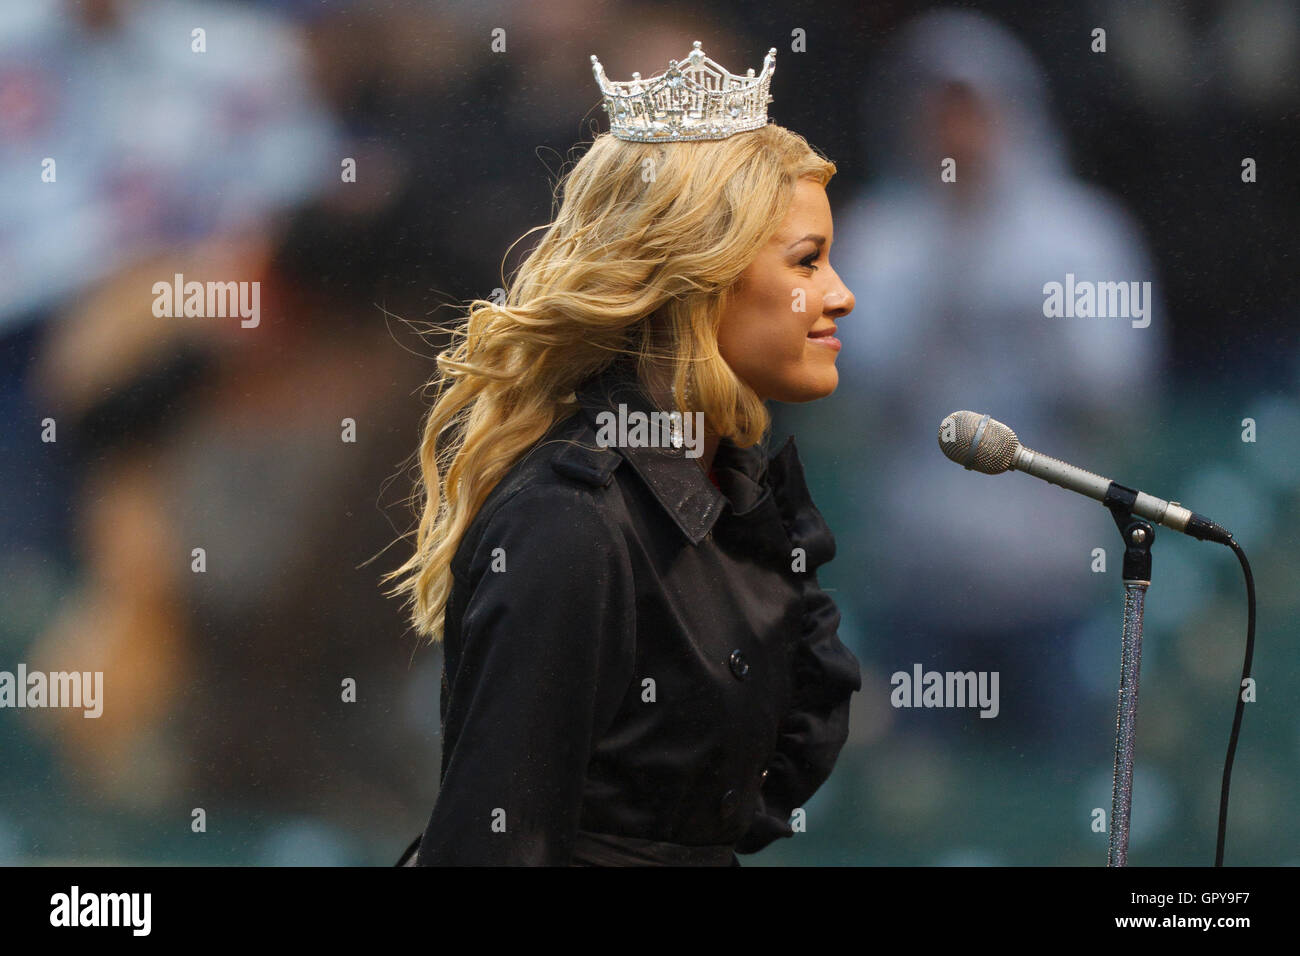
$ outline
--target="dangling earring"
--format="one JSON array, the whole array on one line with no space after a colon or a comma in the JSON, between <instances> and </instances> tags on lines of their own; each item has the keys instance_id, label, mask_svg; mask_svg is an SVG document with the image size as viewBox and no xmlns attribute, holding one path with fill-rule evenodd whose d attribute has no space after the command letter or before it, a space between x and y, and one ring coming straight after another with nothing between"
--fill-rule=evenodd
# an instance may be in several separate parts
<instances>
[{"instance_id":1,"label":"dangling earring","mask_svg":"<svg viewBox=\"0 0 1300 956\"><path fill-rule=\"evenodd\" d=\"M671 388L674 404L674 408L670 414L671 428L670 441L674 448L681 448L684 441L682 429L682 418L684 414L690 414L691 389L688 377L683 391L684 399L680 404L689 411L683 412L677 408L677 391L675 383Z\"/></svg>"}]
</instances>

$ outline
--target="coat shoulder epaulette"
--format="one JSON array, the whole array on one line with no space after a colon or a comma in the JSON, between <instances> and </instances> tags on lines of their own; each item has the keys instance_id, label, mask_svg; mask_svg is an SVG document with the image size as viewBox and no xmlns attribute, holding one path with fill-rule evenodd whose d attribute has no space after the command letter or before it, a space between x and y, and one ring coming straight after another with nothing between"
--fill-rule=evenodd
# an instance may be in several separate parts
<instances>
[{"instance_id":1,"label":"coat shoulder epaulette","mask_svg":"<svg viewBox=\"0 0 1300 956\"><path fill-rule=\"evenodd\" d=\"M613 449L588 446L571 439L565 441L563 446L551 459L552 468L559 474L584 482L594 487L608 486L613 479L613 473L621 460L621 456Z\"/></svg>"}]
</instances>

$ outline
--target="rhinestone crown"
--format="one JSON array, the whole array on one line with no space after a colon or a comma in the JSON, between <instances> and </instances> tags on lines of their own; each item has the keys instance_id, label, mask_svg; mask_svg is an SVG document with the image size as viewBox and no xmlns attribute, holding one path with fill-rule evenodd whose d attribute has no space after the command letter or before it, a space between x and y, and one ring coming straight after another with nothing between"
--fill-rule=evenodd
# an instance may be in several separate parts
<instances>
[{"instance_id":1,"label":"rhinestone crown","mask_svg":"<svg viewBox=\"0 0 1300 956\"><path fill-rule=\"evenodd\" d=\"M776 47L769 49L758 77L751 67L744 77L734 75L703 53L698 39L684 61L670 60L667 71L643 80L637 72L630 81L609 81L595 54L591 56L593 73L604 97L604 109L610 114L611 134L620 139L639 142L663 142L724 139L734 134L763 127L767 124L767 104L773 100L768 91L774 68Z\"/></svg>"}]
</instances>

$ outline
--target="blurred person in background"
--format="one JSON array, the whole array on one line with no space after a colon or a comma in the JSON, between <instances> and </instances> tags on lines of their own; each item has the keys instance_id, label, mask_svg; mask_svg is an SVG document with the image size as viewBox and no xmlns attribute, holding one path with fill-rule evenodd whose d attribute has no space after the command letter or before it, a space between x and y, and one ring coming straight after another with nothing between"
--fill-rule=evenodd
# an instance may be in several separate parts
<instances>
[{"instance_id":1,"label":"blurred person in background","mask_svg":"<svg viewBox=\"0 0 1300 956\"><path fill-rule=\"evenodd\" d=\"M213 861L243 852L261 862L341 862L357 851L339 837L362 813L377 826L422 791L399 753L428 730L391 689L408 677L378 630L388 608L361 564L384 545L391 528L374 506L405 449L391 443L415 426L402 399L419 381L375 304L373 271L348 267L350 228L381 216L384 194L340 183L340 130L311 84L308 49L295 25L267 11L239 5L96 0L85 4L33 4L24 20L7 8L0 75L9 125L25 133L4 138L5 163L39 172L46 153L58 160L55 182L16 186L17 227L4 232L3 315L34 330L9 342L15 397L27 421L56 420L59 442L45 445L32 425L13 464L14 498L56 508L41 474L69 477L75 582L40 631L16 636L32 666L104 671L107 701L102 718L73 721L55 710L32 718L32 728L52 734L62 773L101 820L84 826L76 851L89 856L114 852L131 826L107 822L115 807L148 816L204 807L214 827L267 842L189 841L185 856ZM260 322L246 329L237 317L158 317L152 286L179 273L188 281L254 281L262 287ZM188 825L153 843L136 843L136 853L166 854L183 844ZM62 848L39 812L27 821L31 845ZM35 522L18 512L17 540L35 538ZM54 807L48 780L27 804ZM356 444L340 440L348 419L356 422ZM204 29L206 50L191 47L194 27ZM342 687L357 683L356 703L344 703ZM207 566L196 574L193 549L203 548ZM39 552L24 559L45 568L52 560ZM343 271L354 281L319 281ZM401 633L396 614L386 632Z\"/></svg>"},{"instance_id":2,"label":"blurred person in background","mask_svg":"<svg viewBox=\"0 0 1300 956\"><path fill-rule=\"evenodd\" d=\"M26 383L30 363L50 322L81 292L159 251L221 235L255 235L276 212L319 191L332 164L332 130L321 105L302 81L303 51L293 31L267 12L226 4L124 0L28 0L0 5L0 169L0 207L6 212L0 223L0 418L7 422L39 423L50 411L35 404ZM13 597L16 607L60 580L52 564L68 559L66 503L74 470L58 451L27 432L7 438L7 453L0 457L0 492L13 501L35 486L43 491L20 509L6 509L0 527L17 564L4 577L21 583ZM119 318L105 316L98 354L82 360L129 364L128 351L159 366L182 356L181 340L202 337L184 323L152 323L144 334L119 337L110 330ZM200 23L206 31L207 52L193 51L191 32ZM101 384L87 380L74 386L90 394Z\"/></svg>"},{"instance_id":3,"label":"blurred person in background","mask_svg":"<svg viewBox=\"0 0 1300 956\"><path fill-rule=\"evenodd\" d=\"M1000 671L1001 714L981 728L1003 740L1056 747L1080 733L1104 732L1100 710L1087 708L1074 674L1074 654L1097 607L1090 569L1093 548L1106 548L1110 582L1120 573L1119 535L1106 512L1040 482L968 472L944 458L935 439L944 416L968 408L1007 422L1028 446L1123 475L1126 436L1138 436L1156 398L1167 320L1159 305L1159 285L1134 224L1115 201L1071 176L1050 112L1042 71L1020 43L990 19L971 12L938 11L908 23L869 87L863 115L878 179L846 207L842 236L845 280L858 292L859 307L844 329L844 384L824 410L837 424L820 449L837 484L849 490L857 522L845 551L863 586L847 597L872 624L873 659L889 674L921 663L927 671ZM1150 325L1136 329L1128 318L1045 317L1045 283L1066 283L1067 272L1080 281L1152 282ZM908 724L957 733L951 712L901 711ZM944 160L955 160L955 182L941 180Z\"/></svg>"}]
</instances>

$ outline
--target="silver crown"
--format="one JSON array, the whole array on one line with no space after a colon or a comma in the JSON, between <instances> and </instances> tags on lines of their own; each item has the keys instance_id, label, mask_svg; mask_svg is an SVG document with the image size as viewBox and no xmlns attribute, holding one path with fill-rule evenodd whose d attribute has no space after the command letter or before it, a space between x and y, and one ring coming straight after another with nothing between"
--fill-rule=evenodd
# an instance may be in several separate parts
<instances>
[{"instance_id":1,"label":"silver crown","mask_svg":"<svg viewBox=\"0 0 1300 956\"><path fill-rule=\"evenodd\" d=\"M643 80L637 72L630 81L609 81L595 54L591 56L593 73L604 97L604 109L610 114L611 134L620 139L639 142L663 142L724 139L734 134L763 127L767 124L767 104L773 100L768 91L774 68L776 47L769 49L758 77L751 67L744 77L734 75L703 53L698 39L683 63L670 59L667 71Z\"/></svg>"}]
</instances>

